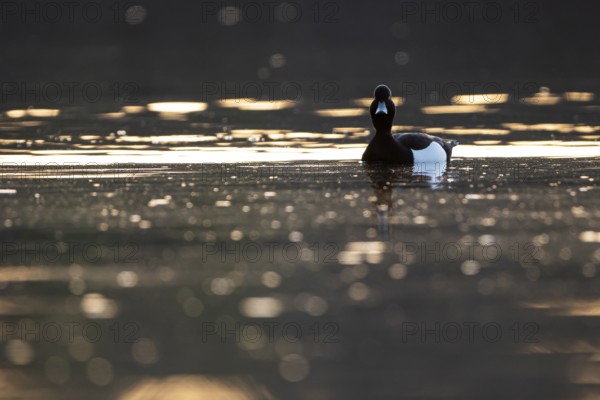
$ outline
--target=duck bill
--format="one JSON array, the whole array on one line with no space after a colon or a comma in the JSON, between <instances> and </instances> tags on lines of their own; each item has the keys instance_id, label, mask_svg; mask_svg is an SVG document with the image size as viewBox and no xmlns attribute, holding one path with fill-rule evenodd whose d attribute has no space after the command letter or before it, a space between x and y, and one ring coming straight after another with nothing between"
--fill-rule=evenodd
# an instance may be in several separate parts
<instances>
[{"instance_id":1,"label":"duck bill","mask_svg":"<svg viewBox=\"0 0 600 400\"><path fill-rule=\"evenodd\" d=\"M388 114L388 111L385 102L381 101L378 104L377 110L376 110L375 114Z\"/></svg>"}]
</instances>

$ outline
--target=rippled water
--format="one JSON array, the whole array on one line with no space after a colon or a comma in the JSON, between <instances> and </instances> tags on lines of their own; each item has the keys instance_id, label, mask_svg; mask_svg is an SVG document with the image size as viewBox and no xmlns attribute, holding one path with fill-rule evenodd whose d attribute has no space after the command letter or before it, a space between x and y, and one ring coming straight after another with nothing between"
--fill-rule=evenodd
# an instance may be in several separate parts
<instances>
[{"instance_id":1,"label":"rippled water","mask_svg":"<svg viewBox=\"0 0 600 400\"><path fill-rule=\"evenodd\" d=\"M182 120L128 117L104 126L102 120L43 120L45 129L24 127L21 136L3 139L0 221L3 225L0 280L2 394L8 398L109 398L346 399L415 397L580 398L598 395L599 318L597 269L600 262L600 212L597 207L598 151L593 123L506 122L484 126L406 126L396 130L419 129L462 140L453 163L445 168L436 164L415 169L365 168L357 161L368 138L364 116L343 127L331 115L322 128L305 132L245 126L204 125L188 115ZM142 134L141 126L166 129L164 134ZM24 116L20 124L37 120Z\"/></svg>"}]
</instances>

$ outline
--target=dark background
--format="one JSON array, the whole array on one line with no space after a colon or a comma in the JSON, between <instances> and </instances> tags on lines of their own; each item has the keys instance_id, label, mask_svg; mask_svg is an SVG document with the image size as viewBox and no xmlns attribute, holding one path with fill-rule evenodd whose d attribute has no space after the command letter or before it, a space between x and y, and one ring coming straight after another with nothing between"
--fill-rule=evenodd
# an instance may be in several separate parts
<instances>
[{"instance_id":1,"label":"dark background","mask_svg":"<svg viewBox=\"0 0 600 400\"><path fill-rule=\"evenodd\" d=\"M470 83L498 85L504 91L524 95L540 86L549 86L554 93L569 90L598 91L600 84L596 78L600 63L598 47L600 4L592 1L429 1L356 1L290 2L302 14L281 23L273 2L167 1L98 1L77 3L69 16L69 1L53 2L29 1L0 2L0 34L2 97L3 108L17 104L36 106L44 102L44 96L27 95L22 88L13 96L8 85L16 83L28 87L56 82L63 87L65 82L94 82L113 92L134 91L133 103L160 99L212 100L203 90L207 82L222 87L224 82L263 82L256 71L268 67L269 82L301 82L304 87L315 84L321 87L335 81L338 98L368 96L376 83L385 82L396 88L395 94L406 94L405 82L426 83L425 93L437 84L455 83L466 88ZM242 20L227 27L218 21L217 10L227 6L240 6ZM276 53L284 54L287 63L281 68L269 67L269 57ZM394 59L397 51L409 53L408 63L400 66ZM456 19L455 9L463 14ZM255 9L263 14L256 19ZM229 96L218 93L217 98Z\"/></svg>"}]
</instances>

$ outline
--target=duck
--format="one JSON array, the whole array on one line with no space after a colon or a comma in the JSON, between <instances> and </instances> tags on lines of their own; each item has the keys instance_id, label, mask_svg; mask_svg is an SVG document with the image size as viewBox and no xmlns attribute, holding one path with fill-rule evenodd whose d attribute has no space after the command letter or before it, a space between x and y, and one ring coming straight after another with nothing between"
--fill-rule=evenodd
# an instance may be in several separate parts
<instances>
[{"instance_id":1,"label":"duck","mask_svg":"<svg viewBox=\"0 0 600 400\"><path fill-rule=\"evenodd\" d=\"M452 155L452 149L459 144L456 140L447 141L435 136L422 133L410 133L392 134L391 130L395 114L395 105L391 97L392 93L388 86L382 84L375 87L374 98L370 106L370 116L375 130L375 134L362 155L362 161L366 163L379 163L412 165L424 163L449 163Z\"/></svg>"}]
</instances>

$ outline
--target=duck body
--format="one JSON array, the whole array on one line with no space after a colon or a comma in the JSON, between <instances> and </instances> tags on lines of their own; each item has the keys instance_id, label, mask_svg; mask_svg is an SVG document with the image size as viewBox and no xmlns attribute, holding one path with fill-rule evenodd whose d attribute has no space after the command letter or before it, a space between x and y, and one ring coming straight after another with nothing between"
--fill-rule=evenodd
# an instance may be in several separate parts
<instances>
[{"instance_id":1,"label":"duck body","mask_svg":"<svg viewBox=\"0 0 600 400\"><path fill-rule=\"evenodd\" d=\"M438 137L422 133L391 134L391 132L377 132L367 147L362 157L362 161L403 164L410 164L428 162L449 162L452 154L453 147L457 145L457 141L445 141Z\"/></svg>"},{"instance_id":2,"label":"duck body","mask_svg":"<svg viewBox=\"0 0 600 400\"><path fill-rule=\"evenodd\" d=\"M376 133L363 154L362 161L372 163L411 164L431 162L450 162L453 147L458 146L458 141L445 141L441 138L423 133L392 134L391 130L395 113L395 105L392 100L390 89L384 85L379 85L375 90L374 99L370 107L370 113L373 125L376 129Z\"/></svg>"}]
</instances>

